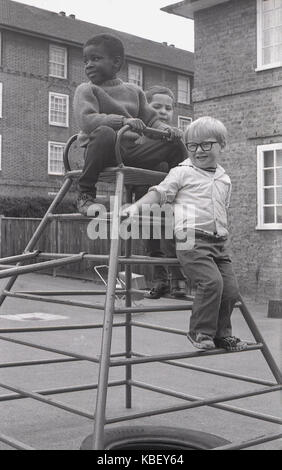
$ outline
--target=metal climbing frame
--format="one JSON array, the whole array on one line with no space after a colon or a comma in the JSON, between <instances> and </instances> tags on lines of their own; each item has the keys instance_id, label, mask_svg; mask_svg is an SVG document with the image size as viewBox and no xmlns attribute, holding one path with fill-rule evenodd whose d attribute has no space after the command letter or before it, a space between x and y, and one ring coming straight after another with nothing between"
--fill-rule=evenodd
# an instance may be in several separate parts
<instances>
[{"instance_id":1,"label":"metal climbing frame","mask_svg":"<svg viewBox=\"0 0 282 470\"><path fill-rule=\"evenodd\" d=\"M96 255L82 252L78 254L42 253L35 249L37 243L49 222L56 216L54 212L70 188L74 180L82 173L71 170L68 159L70 147L76 139L74 135L67 143L64 154L65 178L61 188L25 249L23 254L0 259L0 279L5 278L9 279L0 296L0 306L7 297L49 302L104 311L104 321L100 324L66 325L56 326L0 329L0 340L62 355L61 359L22 361L0 364L1 368L81 361L88 361L99 365L98 383L46 390L32 391L13 386L6 383L0 383L0 387L14 393L0 396L0 402L19 399L31 398L94 421L93 449L104 449L104 427L108 424L133 420L146 417L207 406L275 424L282 424L280 418L226 404L226 402L248 397L271 393L282 389L282 375L270 351L256 325L244 301L241 297L236 306L241 312L255 339L255 343L249 344L246 350L236 354L245 354L250 351L259 350L263 355L274 377L274 382L212 369L179 361L179 359L196 358L221 354L232 354L220 349L203 352L182 352L170 354L158 354L149 356L145 354L134 352L132 344L132 331L134 327L154 330L179 335L186 335L185 331L169 328L134 320L131 314L139 312L147 313L172 311L171 306L132 306L132 295L137 291L131 288L131 272L133 264L177 264L177 260L169 258L151 258L132 254L131 240L126 241L124 254L120 255L120 244L119 229L121 220L120 211L125 187L128 202L131 200L132 188L136 185L145 184L152 185L157 184L165 177L163 173L123 166L120 150L120 139L129 126L125 126L117 133L116 150L117 166L105 170L100 176L100 181L116 182L116 187L113 211L111 215L112 229L110 255ZM132 367L137 364L158 362L259 385L261 387L244 393L228 394L205 399L174 391L134 380L132 376ZM18 275L61 266L82 260L108 264L109 272L106 291L97 290L73 291L11 291ZM42 332L81 329L102 329L101 351L99 356L89 356L46 346L8 336L25 332ZM133 387L156 392L183 400L183 404L162 408L147 412L133 413L110 418L106 417L106 404L108 387L125 386L125 394L126 408L131 408ZM95 414L63 403L46 396L86 390L97 390ZM281 438L281 432L267 436L255 438L243 443L239 442L215 448L215 450L242 449ZM115 303L116 281L119 264L125 265L125 306L116 308ZM111 354L112 327L125 327L125 352ZM68 300L57 298L66 295L105 295L105 304ZM109 367L125 366L125 379L109 382ZM16 449L34 449L10 437L0 434L1 441ZM173 311L191 311L192 303L190 299L173 306ZM167 133L147 128L147 134L156 137L166 137ZM124 314L125 320L113 323L114 314ZM27 261L36 261L30 265L23 265ZM106 218L110 220L109 213ZM77 219L77 214L72 217Z\"/></svg>"}]
</instances>

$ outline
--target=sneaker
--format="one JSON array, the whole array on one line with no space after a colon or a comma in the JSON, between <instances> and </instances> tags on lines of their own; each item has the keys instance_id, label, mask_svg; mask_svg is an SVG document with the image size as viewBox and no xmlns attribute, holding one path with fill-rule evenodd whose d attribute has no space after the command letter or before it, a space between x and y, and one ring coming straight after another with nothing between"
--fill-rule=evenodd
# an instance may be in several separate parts
<instances>
[{"instance_id":1,"label":"sneaker","mask_svg":"<svg viewBox=\"0 0 282 470\"><path fill-rule=\"evenodd\" d=\"M169 288L168 284L160 282L161 283L156 284L150 291L145 293L144 296L144 298L154 299L158 299L168 293L169 293Z\"/></svg>"},{"instance_id":2,"label":"sneaker","mask_svg":"<svg viewBox=\"0 0 282 470\"><path fill-rule=\"evenodd\" d=\"M206 334L189 332L187 335L188 340L193 344L193 346L199 349L206 350L215 349L215 344L212 337Z\"/></svg>"},{"instance_id":3,"label":"sneaker","mask_svg":"<svg viewBox=\"0 0 282 470\"><path fill-rule=\"evenodd\" d=\"M217 348L222 348L227 350L228 351L241 351L246 349L248 345L247 346L247 342L243 341L240 339L233 336L229 336L227 337L216 338L215 337L214 342Z\"/></svg>"},{"instance_id":4,"label":"sneaker","mask_svg":"<svg viewBox=\"0 0 282 470\"><path fill-rule=\"evenodd\" d=\"M107 198L102 196L100 196L96 197L95 193L80 192L77 201L77 208L80 213L85 216L89 216L94 217L99 216L100 212L96 206L97 204L102 205L105 207L106 211L110 210L109 209L109 202Z\"/></svg>"},{"instance_id":5,"label":"sneaker","mask_svg":"<svg viewBox=\"0 0 282 470\"><path fill-rule=\"evenodd\" d=\"M80 192L78 196L77 202L77 206L78 212L80 212L82 215L87 216L87 212L89 207L94 204L96 203L96 198L95 200L96 195L92 193L82 192Z\"/></svg>"},{"instance_id":6,"label":"sneaker","mask_svg":"<svg viewBox=\"0 0 282 470\"><path fill-rule=\"evenodd\" d=\"M186 297L186 289L178 287L176 287L171 289L170 294L173 297L178 298L182 298Z\"/></svg>"}]
</instances>

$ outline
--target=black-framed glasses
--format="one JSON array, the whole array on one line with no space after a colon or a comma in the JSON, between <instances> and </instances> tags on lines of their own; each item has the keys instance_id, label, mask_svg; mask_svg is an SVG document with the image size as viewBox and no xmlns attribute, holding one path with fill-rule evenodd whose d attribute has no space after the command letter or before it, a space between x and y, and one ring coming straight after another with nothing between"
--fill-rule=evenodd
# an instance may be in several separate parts
<instances>
[{"instance_id":1,"label":"black-framed glasses","mask_svg":"<svg viewBox=\"0 0 282 470\"><path fill-rule=\"evenodd\" d=\"M187 143L186 146L188 150L189 151L195 153L199 146L202 150L203 151L211 151L212 148L214 144L219 143L216 141L211 141L209 142L203 142L198 144L196 143Z\"/></svg>"}]
</instances>

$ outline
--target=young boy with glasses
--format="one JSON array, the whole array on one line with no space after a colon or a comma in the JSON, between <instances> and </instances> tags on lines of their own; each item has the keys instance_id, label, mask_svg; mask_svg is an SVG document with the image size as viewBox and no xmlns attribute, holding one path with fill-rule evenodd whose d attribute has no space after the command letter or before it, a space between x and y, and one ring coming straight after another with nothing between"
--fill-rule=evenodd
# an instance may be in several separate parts
<instances>
[{"instance_id":1,"label":"young boy with glasses","mask_svg":"<svg viewBox=\"0 0 282 470\"><path fill-rule=\"evenodd\" d=\"M167 176L159 185L152 187L146 195L125 211L130 216L136 215L144 204L161 204L170 203L174 205L174 228L176 240L176 254L185 274L192 282L196 289L195 298L193 304L189 330L187 337L196 348L203 349L223 348L229 351L239 351L247 348L247 343L232 335L231 318L232 311L239 294L237 282L233 270L228 248L227 210L229 205L231 190L231 181L225 171L217 162L226 145L227 131L223 123L216 119L209 117L201 117L192 123L188 128L185 134L185 140L190 157L171 170Z\"/></svg>"}]
</instances>

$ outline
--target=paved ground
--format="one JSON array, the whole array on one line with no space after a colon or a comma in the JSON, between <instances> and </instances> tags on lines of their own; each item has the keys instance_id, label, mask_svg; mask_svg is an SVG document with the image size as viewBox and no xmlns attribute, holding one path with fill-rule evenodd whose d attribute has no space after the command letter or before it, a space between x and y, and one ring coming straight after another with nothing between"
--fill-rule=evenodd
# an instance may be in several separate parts
<instances>
[{"instance_id":1,"label":"paved ground","mask_svg":"<svg viewBox=\"0 0 282 470\"><path fill-rule=\"evenodd\" d=\"M79 449L81 442L94 428L91 420L31 399L4 400L5 395L13 393L2 386L7 384L32 391L77 385L97 383L97 365L84 361L16 367L2 367L0 385L0 433L11 437L37 449ZM199 430L216 434L236 443L255 437L279 432L279 425L209 407L203 407L130 421L126 425L149 424L174 426ZM163 364L153 363L134 366L133 375L134 379L198 397L213 397L218 395L238 393L263 387L259 385ZM102 311L17 299L6 299L1 309L0 328L101 323ZM6 334L6 336L47 346L61 350L84 354L91 356L99 354L101 330L83 330ZM273 377L259 351L188 359L189 364L221 370L272 381ZM153 354L194 351L185 337L141 328L134 328L133 351ZM91 282L35 274L23 276L16 282L17 290L63 289L95 289ZM248 305L277 362L281 364L281 320L267 318L267 305L254 305L250 301ZM1 363L30 360L62 358L58 354L0 340ZM170 299L159 299L154 305L171 305L172 312L152 314L135 314L133 319L180 329L187 329L188 315L184 312L173 312L173 306L178 302ZM227 404L274 416L281 416L281 393L276 392L269 394L230 402ZM181 404L183 400L134 388L132 413ZM51 396L55 400L93 414L95 401L95 391L89 390ZM130 414L124 407L124 388L116 387L109 390L107 413L109 417ZM233 316L234 334L252 341L252 337L240 313L237 309ZM124 351L124 328L114 328L112 352ZM251 448L263 450L281 449L281 440ZM125 370L121 367L111 368L111 380L123 379ZM102 302L103 297L91 297L79 296L80 301ZM8 445L0 442L0 450L11 449ZM149 300L142 300L143 306L151 304ZM122 321L122 315L117 315L117 322ZM19 318L19 314L33 314Z\"/></svg>"}]
</instances>

